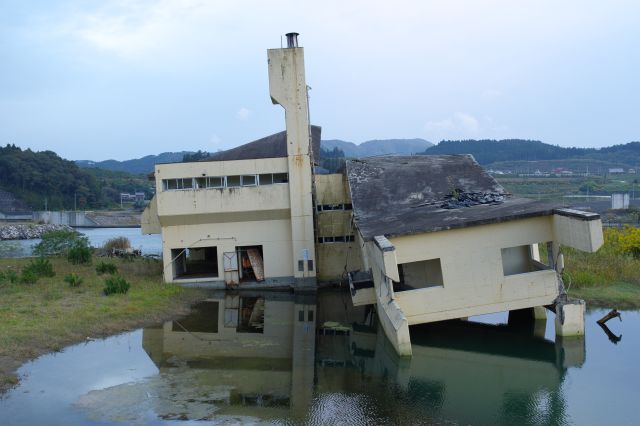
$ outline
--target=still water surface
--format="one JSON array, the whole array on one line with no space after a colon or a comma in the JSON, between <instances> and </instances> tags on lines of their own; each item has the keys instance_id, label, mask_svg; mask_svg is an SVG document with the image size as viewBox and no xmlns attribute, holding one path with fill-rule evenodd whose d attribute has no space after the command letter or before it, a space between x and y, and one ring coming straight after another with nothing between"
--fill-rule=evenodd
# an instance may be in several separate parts
<instances>
[{"instance_id":1,"label":"still water surface","mask_svg":"<svg viewBox=\"0 0 640 426\"><path fill-rule=\"evenodd\" d=\"M101 247L108 240L115 237L126 237L130 240L131 244L134 249L141 249L144 255L162 255L162 243L161 236L156 234L152 235L141 235L141 228L77 228L76 230L89 238L90 245L94 247ZM31 239L29 240L16 240L0 241L0 257L25 257L32 256L32 249L41 239Z\"/></svg>"},{"instance_id":2,"label":"still water surface","mask_svg":"<svg viewBox=\"0 0 640 426\"><path fill-rule=\"evenodd\" d=\"M594 322L607 311L594 309L587 314L586 338L554 342L553 320L508 325L506 313L411 328L414 355L410 360L396 357L370 308L353 308L347 293L323 290L316 295L298 295L279 293L214 293L187 318L101 340L91 341L37 359L21 367L22 383L0 400L0 423L21 425L44 424L263 424L471 424L475 425L520 424L636 425L640 423L640 377L637 358L640 353L640 312L623 312L623 321L611 320L609 336Z\"/></svg>"}]
</instances>

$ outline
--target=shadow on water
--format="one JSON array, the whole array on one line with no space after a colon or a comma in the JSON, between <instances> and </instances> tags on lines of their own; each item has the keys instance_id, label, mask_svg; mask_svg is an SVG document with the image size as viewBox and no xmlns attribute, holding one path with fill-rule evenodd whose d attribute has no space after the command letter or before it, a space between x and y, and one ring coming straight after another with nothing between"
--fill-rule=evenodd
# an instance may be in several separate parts
<instances>
[{"instance_id":1,"label":"shadow on water","mask_svg":"<svg viewBox=\"0 0 640 426\"><path fill-rule=\"evenodd\" d=\"M51 392L45 385L60 380L55 376L37 378L43 369L54 376L59 369L70 389L63 402L41 408L59 411L66 424L104 423L119 422L141 424L190 420L210 420L216 422L274 422L316 424L572 424L566 385L569 369L582 369L586 362L585 339L545 340L545 321L533 321L513 316L508 324L485 324L469 321L451 321L411 327L413 358L398 358L385 336L372 308L352 306L347 292L322 291L317 294L290 294L273 292L213 293L190 316L118 337L119 368L110 365L115 353L109 339L71 348L55 357L35 361L24 384L0 403L0 411L20 412L26 420L15 423L28 424L39 418L21 408L38 406L37 389ZM74 370L90 359L104 366L103 376L95 377L95 368L83 372ZM593 336L609 346L594 351L604 353L614 347L598 329L599 334ZM135 372L128 377L124 368Z\"/></svg>"}]
</instances>

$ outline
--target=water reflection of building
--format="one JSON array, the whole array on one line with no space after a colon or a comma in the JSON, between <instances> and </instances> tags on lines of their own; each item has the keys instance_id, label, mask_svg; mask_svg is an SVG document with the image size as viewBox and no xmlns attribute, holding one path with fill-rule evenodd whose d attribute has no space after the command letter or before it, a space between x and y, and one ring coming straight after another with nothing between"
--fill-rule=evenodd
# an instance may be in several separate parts
<instances>
[{"instance_id":1,"label":"water reflection of building","mask_svg":"<svg viewBox=\"0 0 640 426\"><path fill-rule=\"evenodd\" d=\"M565 418L565 404L561 387L568 368L583 365L585 357L584 339L575 339L553 342L538 336L541 322L492 325L457 320L420 326L412 329L413 358L399 358L372 313L364 309L357 308L343 309L343 304L325 300L346 297L339 294L329 294L319 297L318 310L319 324L331 321L350 326L351 330L335 333L325 333L318 336L316 353L317 377L317 405L322 405L323 396L329 398L337 393L352 392L366 392L373 399L365 403L372 408L371 418L382 416L398 423L412 423L407 413L437 422L449 422L475 424L519 423L536 421L544 424L556 422Z\"/></svg>"},{"instance_id":2,"label":"water reflection of building","mask_svg":"<svg viewBox=\"0 0 640 426\"><path fill-rule=\"evenodd\" d=\"M262 419L288 417L304 414L311 402L313 392L316 312L315 294L260 293L255 295L244 291L241 295L220 293L196 307L193 314L182 320L166 322L161 328L145 328L143 335L143 348L160 370L160 375L173 382L179 374L197 382L184 385L199 388L201 392L210 395L190 411L189 404L184 404L185 410L177 417L195 419L202 414L202 403L208 406L205 416L255 416ZM173 399L169 394L159 398L165 401ZM176 413L171 413L170 418L174 418ZM170 391L170 386L163 389Z\"/></svg>"}]
</instances>

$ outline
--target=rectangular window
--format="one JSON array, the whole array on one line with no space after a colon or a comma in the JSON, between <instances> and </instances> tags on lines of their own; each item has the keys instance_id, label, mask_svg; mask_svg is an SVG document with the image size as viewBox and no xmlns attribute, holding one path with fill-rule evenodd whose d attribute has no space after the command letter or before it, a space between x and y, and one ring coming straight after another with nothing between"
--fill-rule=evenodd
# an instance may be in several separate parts
<instances>
[{"instance_id":1,"label":"rectangular window","mask_svg":"<svg viewBox=\"0 0 640 426\"><path fill-rule=\"evenodd\" d=\"M195 178L196 188L197 189L203 189L207 187L207 178L205 177L197 177L199 178Z\"/></svg>"},{"instance_id":2,"label":"rectangular window","mask_svg":"<svg viewBox=\"0 0 640 426\"><path fill-rule=\"evenodd\" d=\"M303 310L299 310L298 317L299 322L304 322L304 312Z\"/></svg>"},{"instance_id":3,"label":"rectangular window","mask_svg":"<svg viewBox=\"0 0 640 426\"><path fill-rule=\"evenodd\" d=\"M171 250L171 254L174 268L174 278L177 279L203 278L218 277L218 262L217 249L214 245L210 247L192 248L175 248Z\"/></svg>"},{"instance_id":4,"label":"rectangular window","mask_svg":"<svg viewBox=\"0 0 640 426\"><path fill-rule=\"evenodd\" d=\"M314 320L314 312L313 310L309 310L308 313L308 322L313 322Z\"/></svg>"},{"instance_id":5,"label":"rectangular window","mask_svg":"<svg viewBox=\"0 0 640 426\"><path fill-rule=\"evenodd\" d=\"M304 270L304 260L299 260L298 263L298 270L299 272L303 272Z\"/></svg>"},{"instance_id":6,"label":"rectangular window","mask_svg":"<svg viewBox=\"0 0 640 426\"><path fill-rule=\"evenodd\" d=\"M260 174L259 177L259 185L269 185L273 184L273 175L271 174Z\"/></svg>"},{"instance_id":7,"label":"rectangular window","mask_svg":"<svg viewBox=\"0 0 640 426\"><path fill-rule=\"evenodd\" d=\"M257 182L256 177L256 175L242 175L241 178L241 185L244 186L256 186Z\"/></svg>"},{"instance_id":8,"label":"rectangular window","mask_svg":"<svg viewBox=\"0 0 640 426\"><path fill-rule=\"evenodd\" d=\"M182 181L183 188L181 189L192 189L193 187L193 178L183 178Z\"/></svg>"},{"instance_id":9,"label":"rectangular window","mask_svg":"<svg viewBox=\"0 0 640 426\"><path fill-rule=\"evenodd\" d=\"M546 248L549 243L538 243L540 244L518 246L501 249L501 256L504 276L520 274L540 270L549 269L548 263L548 251Z\"/></svg>"},{"instance_id":10,"label":"rectangular window","mask_svg":"<svg viewBox=\"0 0 640 426\"><path fill-rule=\"evenodd\" d=\"M288 174L286 173L277 173L273 174L273 182L274 184L283 183L288 183Z\"/></svg>"},{"instance_id":11,"label":"rectangular window","mask_svg":"<svg viewBox=\"0 0 640 426\"><path fill-rule=\"evenodd\" d=\"M224 186L224 177L208 177L207 180L207 188L223 188Z\"/></svg>"},{"instance_id":12,"label":"rectangular window","mask_svg":"<svg viewBox=\"0 0 640 426\"><path fill-rule=\"evenodd\" d=\"M397 291L412 290L443 286L443 277L440 258L406 263L398 265L400 281L393 289L397 287Z\"/></svg>"},{"instance_id":13,"label":"rectangular window","mask_svg":"<svg viewBox=\"0 0 640 426\"><path fill-rule=\"evenodd\" d=\"M307 261L308 265L308 271L313 271L314 269L314 264L313 260L309 260Z\"/></svg>"},{"instance_id":14,"label":"rectangular window","mask_svg":"<svg viewBox=\"0 0 640 426\"><path fill-rule=\"evenodd\" d=\"M233 176L227 176L226 179L226 186L229 187L240 187L241 185L241 176L237 175Z\"/></svg>"}]
</instances>

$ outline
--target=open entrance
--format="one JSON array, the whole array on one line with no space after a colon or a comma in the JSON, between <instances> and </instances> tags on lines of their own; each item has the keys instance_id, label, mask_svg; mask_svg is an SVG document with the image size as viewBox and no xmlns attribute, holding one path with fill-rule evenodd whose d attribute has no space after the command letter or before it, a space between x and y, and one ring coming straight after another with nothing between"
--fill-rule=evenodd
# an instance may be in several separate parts
<instances>
[{"instance_id":1,"label":"open entrance","mask_svg":"<svg viewBox=\"0 0 640 426\"><path fill-rule=\"evenodd\" d=\"M434 287L443 287L443 279L440 258L401 264L398 265L400 279L400 283L394 283L394 291L400 291L413 290Z\"/></svg>"},{"instance_id":2,"label":"open entrance","mask_svg":"<svg viewBox=\"0 0 640 426\"><path fill-rule=\"evenodd\" d=\"M214 278L218 277L218 259L216 247L202 247L200 248L177 248L171 250L171 254L174 264L174 279L210 278Z\"/></svg>"},{"instance_id":3,"label":"open entrance","mask_svg":"<svg viewBox=\"0 0 640 426\"><path fill-rule=\"evenodd\" d=\"M261 245L255 246L244 246L236 247L236 249L238 260L239 278L241 282L254 281L264 281L263 249Z\"/></svg>"}]
</instances>

